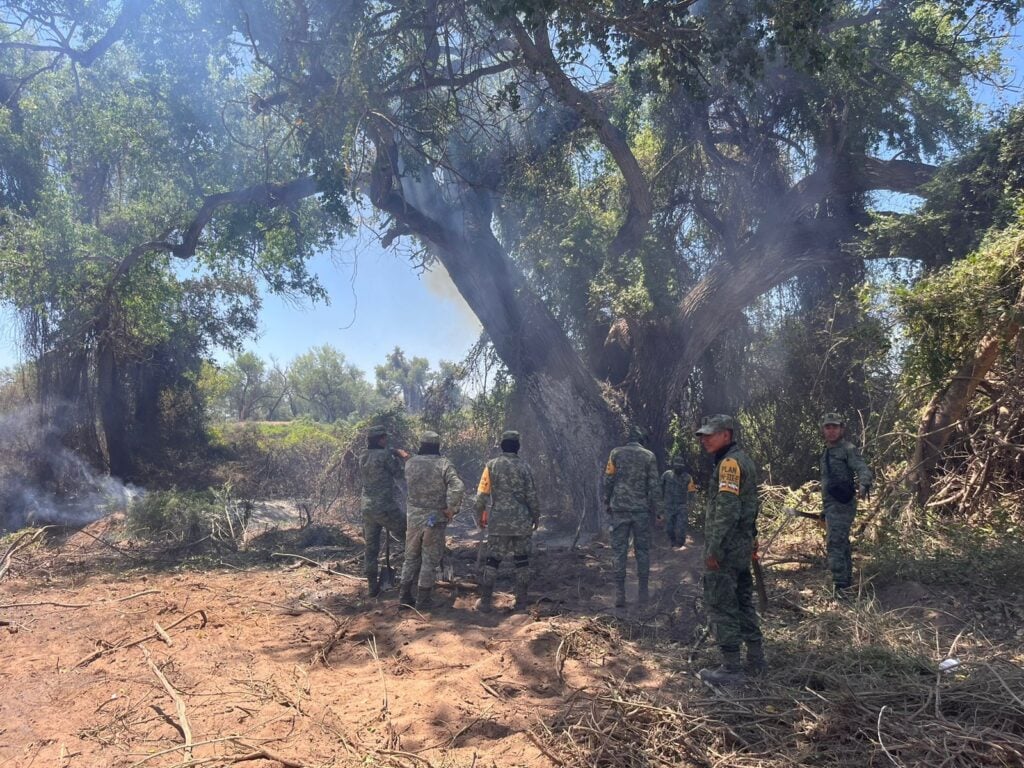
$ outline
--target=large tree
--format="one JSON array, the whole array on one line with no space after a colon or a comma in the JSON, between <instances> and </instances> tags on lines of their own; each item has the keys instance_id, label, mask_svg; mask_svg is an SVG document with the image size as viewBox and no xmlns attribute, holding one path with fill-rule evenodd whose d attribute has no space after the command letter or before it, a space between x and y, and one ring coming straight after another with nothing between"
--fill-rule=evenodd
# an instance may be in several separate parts
<instances>
[{"instance_id":1,"label":"large tree","mask_svg":"<svg viewBox=\"0 0 1024 768\"><path fill-rule=\"evenodd\" d=\"M722 366L723 333L743 322L743 311L767 292L800 275L817 274L819 295L855 281L859 257L846 247L863 221L875 190L914 191L933 174L929 161L969 140L975 122L967 81L994 71L1000 25L1013 20L1020 3L746 0L720 7L704 2L298 2L248 0L207 4L203 30L234 49L251 89L246 112L228 109L223 124L264 130L245 142L278 161L261 186L242 186L240 177L195 201L196 217L145 249L193 253L217 210L240 203L290 209L315 194L320 210L341 217L349 194L364 195L386 221L385 243L408 237L424 249L417 257L441 260L530 404L579 509L597 510L594 478L621 422L608 397L622 404L627 416L654 428L656 450L664 449L671 414L700 398L706 406L729 406L711 375L693 376ZM139 11L127 39L141 52L171 40L169 21L186 8L156 0L117 7ZM37 54L74 58L98 51L108 38L93 27L92 37L72 52L34 49ZM561 206L538 208L553 192L545 167L563 170ZM201 78L195 92L217 95ZM250 210L232 220L240 232Z\"/></svg>"},{"instance_id":2,"label":"large tree","mask_svg":"<svg viewBox=\"0 0 1024 768\"><path fill-rule=\"evenodd\" d=\"M323 291L305 268L305 259L332 240L347 220L306 200L316 186L303 172L287 129L258 117L249 109L250 66L235 54L235 46L192 6L149 2L67 4L42 2L9 5L1 19L0 70L5 89L0 136L4 156L23 156L23 163L5 167L0 294L22 317L26 351L37 361L39 394L59 434L104 460L111 473L132 477L148 450L173 437L173 421L194 393L200 363L213 345L234 347L254 331L260 279L277 291L319 296Z\"/></svg>"}]
</instances>

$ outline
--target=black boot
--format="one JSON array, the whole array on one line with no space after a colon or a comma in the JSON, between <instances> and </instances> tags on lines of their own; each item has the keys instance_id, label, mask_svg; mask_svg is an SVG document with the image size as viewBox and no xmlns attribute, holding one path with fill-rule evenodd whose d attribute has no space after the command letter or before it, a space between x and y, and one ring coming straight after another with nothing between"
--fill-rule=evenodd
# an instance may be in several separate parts
<instances>
[{"instance_id":1,"label":"black boot","mask_svg":"<svg viewBox=\"0 0 1024 768\"><path fill-rule=\"evenodd\" d=\"M701 669L698 674L701 680L712 685L735 685L745 683L745 675L741 663L740 650L723 650L723 664L715 668L709 668Z\"/></svg>"},{"instance_id":2,"label":"black boot","mask_svg":"<svg viewBox=\"0 0 1024 768\"><path fill-rule=\"evenodd\" d=\"M417 604L412 592L412 582L400 584L399 606L415 607Z\"/></svg>"},{"instance_id":3,"label":"black boot","mask_svg":"<svg viewBox=\"0 0 1024 768\"><path fill-rule=\"evenodd\" d=\"M493 610L493 596L494 584L481 584L481 590L480 597L475 605L476 610L482 613L491 613Z\"/></svg>"},{"instance_id":4,"label":"black boot","mask_svg":"<svg viewBox=\"0 0 1024 768\"><path fill-rule=\"evenodd\" d=\"M638 604L645 607L649 601L649 577L639 577Z\"/></svg>"},{"instance_id":5,"label":"black boot","mask_svg":"<svg viewBox=\"0 0 1024 768\"><path fill-rule=\"evenodd\" d=\"M747 642L747 654L746 671L748 675L759 677L767 674L768 666L764 654L763 641L751 642Z\"/></svg>"},{"instance_id":6,"label":"black boot","mask_svg":"<svg viewBox=\"0 0 1024 768\"><path fill-rule=\"evenodd\" d=\"M374 598L380 594L380 586L378 576L378 572L375 570L366 574L368 589L368 596Z\"/></svg>"},{"instance_id":7,"label":"black boot","mask_svg":"<svg viewBox=\"0 0 1024 768\"><path fill-rule=\"evenodd\" d=\"M616 580L616 588L615 607L622 608L626 606L625 583L625 578Z\"/></svg>"}]
</instances>

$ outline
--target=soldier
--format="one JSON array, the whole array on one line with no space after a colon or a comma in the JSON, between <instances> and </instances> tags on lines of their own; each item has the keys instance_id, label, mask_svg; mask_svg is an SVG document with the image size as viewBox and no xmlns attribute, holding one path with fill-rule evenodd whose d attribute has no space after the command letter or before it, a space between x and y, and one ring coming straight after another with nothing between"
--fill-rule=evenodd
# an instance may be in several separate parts
<instances>
[{"instance_id":1,"label":"soldier","mask_svg":"<svg viewBox=\"0 0 1024 768\"><path fill-rule=\"evenodd\" d=\"M493 590L501 560L512 556L515 569L515 610L526 608L530 576L529 561L532 532L537 529L540 517L538 498L533 474L528 462L519 457L520 437L519 432L510 430L502 433L500 446L502 453L486 463L478 487L474 507L477 526L487 530L486 558L481 577L481 596L476 605L478 610L485 613L493 611Z\"/></svg>"},{"instance_id":2,"label":"soldier","mask_svg":"<svg viewBox=\"0 0 1024 768\"><path fill-rule=\"evenodd\" d=\"M688 525L688 509L698 488L686 470L684 460L680 455L672 459L671 468L662 474L660 486L662 510L665 517L668 537L672 546L681 549L685 548L686 537Z\"/></svg>"},{"instance_id":3,"label":"soldier","mask_svg":"<svg viewBox=\"0 0 1024 768\"><path fill-rule=\"evenodd\" d=\"M838 413L831 412L824 415L821 421L821 429L826 446L821 458L821 492L827 532L827 559L837 597L845 598L852 583L852 566L850 532L856 514L857 497L866 498L870 491L872 480L872 473L856 446L844 439L845 423Z\"/></svg>"},{"instance_id":4,"label":"soldier","mask_svg":"<svg viewBox=\"0 0 1024 768\"><path fill-rule=\"evenodd\" d=\"M382 529L404 540L406 529L406 523L395 495L395 481L403 475L402 460L408 457L408 453L399 449L388 449L387 444L388 431L382 426L373 426L368 431L367 444L368 450L360 456L358 469L361 488L360 510L362 515L365 545L364 565L370 597L375 597L379 594L378 565Z\"/></svg>"},{"instance_id":5,"label":"soldier","mask_svg":"<svg viewBox=\"0 0 1024 768\"><path fill-rule=\"evenodd\" d=\"M753 580L750 563L756 550L756 521L759 507L756 466L736 444L739 426L731 416L718 414L706 418L696 433L705 451L714 457L715 464L708 490L705 530L705 553L704 599L709 621L723 657L723 664L716 668L699 670L700 679L713 684L743 683L744 677L740 654L740 643L745 641L747 649L747 671L760 675L766 668L762 636L753 602Z\"/></svg>"},{"instance_id":6,"label":"soldier","mask_svg":"<svg viewBox=\"0 0 1024 768\"><path fill-rule=\"evenodd\" d=\"M639 584L638 603L644 606L649 600L649 582L651 529L650 516L652 512L660 518L659 506L660 502L659 479L655 455L641 444L647 437L642 429L633 428L628 444L612 449L606 466L604 478L604 501L610 518L612 547L615 556L616 608L626 606L625 583L629 544L632 537Z\"/></svg>"},{"instance_id":7,"label":"soldier","mask_svg":"<svg viewBox=\"0 0 1024 768\"><path fill-rule=\"evenodd\" d=\"M451 462L440 454L440 435L429 430L421 436L418 454L407 461L405 471L408 492L407 507L407 528L404 563L401 577L400 604L430 609L436 569L444 555L446 526L458 512L464 493L464 485ZM418 593L414 600L412 592L413 582L418 580Z\"/></svg>"}]
</instances>

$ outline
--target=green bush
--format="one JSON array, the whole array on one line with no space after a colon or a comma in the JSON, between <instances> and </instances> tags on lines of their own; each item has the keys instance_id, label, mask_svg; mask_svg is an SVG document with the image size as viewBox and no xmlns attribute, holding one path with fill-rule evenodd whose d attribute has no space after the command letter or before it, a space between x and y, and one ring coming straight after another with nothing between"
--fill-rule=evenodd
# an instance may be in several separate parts
<instances>
[{"instance_id":1,"label":"green bush","mask_svg":"<svg viewBox=\"0 0 1024 768\"><path fill-rule=\"evenodd\" d=\"M129 533L142 539L176 545L191 546L207 541L235 548L243 542L253 507L248 502L234 498L230 485L220 488L197 491L182 491L175 489L151 492L134 500L127 512L127 526Z\"/></svg>"}]
</instances>

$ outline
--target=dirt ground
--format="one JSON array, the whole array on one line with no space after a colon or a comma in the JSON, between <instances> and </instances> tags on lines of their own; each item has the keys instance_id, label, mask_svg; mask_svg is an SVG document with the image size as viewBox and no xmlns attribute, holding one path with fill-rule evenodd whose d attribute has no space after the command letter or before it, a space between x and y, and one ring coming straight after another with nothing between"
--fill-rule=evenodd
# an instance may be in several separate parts
<instances>
[{"instance_id":1,"label":"dirt ground","mask_svg":"<svg viewBox=\"0 0 1024 768\"><path fill-rule=\"evenodd\" d=\"M188 559L153 559L117 539L118 520L108 519L19 558L0 587L0 767L252 766L544 766L560 764L538 736L583 692L625 680L637 689L662 697L697 684L685 663L651 665L641 646L680 648L693 639L700 554L696 545L681 552L660 544L653 556L652 606L643 614L611 608L610 550L596 542L571 550L568 542L538 535L531 610L513 614L508 573L503 570L494 615L473 611L477 539L471 531L455 529L451 538L454 585L439 590L448 604L427 614L398 609L395 588L371 600L360 577L360 536L349 526L331 546L318 546L308 532L269 530L245 552ZM630 600L637 589L631 560ZM328 565L328 571L290 553Z\"/></svg>"}]
</instances>

